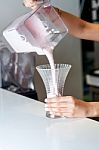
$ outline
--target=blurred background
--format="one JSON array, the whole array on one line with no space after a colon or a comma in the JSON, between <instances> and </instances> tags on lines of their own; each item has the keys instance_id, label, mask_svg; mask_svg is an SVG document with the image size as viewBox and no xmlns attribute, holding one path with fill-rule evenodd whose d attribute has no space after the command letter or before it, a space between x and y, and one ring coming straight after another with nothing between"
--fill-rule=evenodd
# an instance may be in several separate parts
<instances>
[{"instance_id":1,"label":"blurred background","mask_svg":"<svg viewBox=\"0 0 99 150\"><path fill-rule=\"evenodd\" d=\"M98 71L99 67L99 42L95 42L86 40L83 40L77 39L68 35L66 35L66 36L55 49L54 51L54 55L55 63L64 63L71 64L72 68L66 80L64 91L64 95L71 95L84 100L89 101L98 101L99 99L99 91L98 87L99 79L98 80L99 75ZM98 23L99 19L99 12L98 14L99 8L99 1L97 0L67 0L52 0L51 3L59 8L78 16L87 21L95 23ZM2 37L2 31L14 20L21 15L25 14L25 13L30 11L30 9L26 8L22 5L22 0L4 0L2 1L0 0L0 34ZM33 79L34 89L37 93L37 99L43 102L46 96L45 88L41 79L39 75L35 69L35 74L33 74ZM35 63L33 63L33 68L38 65L48 63L48 61L46 57L35 54L35 58L33 57L35 60ZM2 79L2 72L1 74L1 81ZM88 78L87 77L86 79L87 75L89 75ZM97 82L97 85L94 84ZM1 86L2 88L2 83Z\"/></svg>"}]
</instances>

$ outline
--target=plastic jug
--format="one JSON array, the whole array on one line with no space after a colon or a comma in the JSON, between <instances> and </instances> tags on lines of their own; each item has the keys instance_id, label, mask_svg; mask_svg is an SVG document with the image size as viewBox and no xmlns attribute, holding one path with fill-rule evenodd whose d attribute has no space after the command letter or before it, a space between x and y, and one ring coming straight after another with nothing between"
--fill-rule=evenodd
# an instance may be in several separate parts
<instances>
[{"instance_id":1,"label":"plastic jug","mask_svg":"<svg viewBox=\"0 0 99 150\"><path fill-rule=\"evenodd\" d=\"M41 55L45 55L44 52L45 49L52 49L52 51L55 47L60 41L68 32L68 30L67 28L58 14L55 10L51 5L49 1L45 2L46 1L41 1L36 9L35 9L28 13L18 18L9 25L3 32L3 34L5 38L12 47L14 51L18 53L25 52L37 52L37 54Z\"/></svg>"}]
</instances>

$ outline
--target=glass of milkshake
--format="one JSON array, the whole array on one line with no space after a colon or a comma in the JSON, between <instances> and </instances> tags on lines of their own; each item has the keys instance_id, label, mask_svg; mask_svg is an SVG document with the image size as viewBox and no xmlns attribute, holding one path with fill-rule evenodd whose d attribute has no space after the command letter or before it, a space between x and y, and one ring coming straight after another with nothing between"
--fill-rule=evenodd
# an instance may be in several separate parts
<instances>
[{"instance_id":1,"label":"glass of milkshake","mask_svg":"<svg viewBox=\"0 0 99 150\"><path fill-rule=\"evenodd\" d=\"M66 78L71 68L71 65L69 64L55 64L55 68L53 69L50 64L44 64L46 65L41 65L36 67L36 68L40 75L42 79L45 86L47 97L48 98L50 98L58 96L63 96L64 85L66 80ZM50 118L50 117L54 118L58 118L60 116L54 116L50 115L50 114L47 110L46 115L46 116Z\"/></svg>"}]
</instances>

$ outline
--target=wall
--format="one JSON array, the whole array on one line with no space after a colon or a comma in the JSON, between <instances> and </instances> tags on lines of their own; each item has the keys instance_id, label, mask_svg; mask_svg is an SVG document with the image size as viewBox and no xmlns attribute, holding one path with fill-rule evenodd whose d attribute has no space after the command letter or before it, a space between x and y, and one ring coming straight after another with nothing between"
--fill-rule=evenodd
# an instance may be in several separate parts
<instances>
[{"instance_id":1,"label":"wall","mask_svg":"<svg viewBox=\"0 0 99 150\"><path fill-rule=\"evenodd\" d=\"M55 49L54 54L55 62L58 63L67 63L72 64L72 68L66 81L64 92L64 95L73 95L77 97L82 98L82 79L81 56L80 40L73 38L68 35L61 41L60 45L58 45ZM13 20L19 16L23 14L28 11L30 10L25 8L24 7L22 4L22 0L4 0L2 1L0 0L0 32ZM53 3L60 7L61 8L76 15L79 15L78 2L78 0L53 0ZM44 86L37 72L35 74L35 82L36 88L38 92L39 99L42 100L46 97L45 92ZM44 56L37 56L36 54L36 59L37 65L46 63L47 61L46 57Z\"/></svg>"},{"instance_id":2,"label":"wall","mask_svg":"<svg viewBox=\"0 0 99 150\"><path fill-rule=\"evenodd\" d=\"M9 23L16 18L21 15L28 11L29 10L25 8L22 4L23 1L21 0L0 0L0 32L7 26L8 26Z\"/></svg>"}]
</instances>

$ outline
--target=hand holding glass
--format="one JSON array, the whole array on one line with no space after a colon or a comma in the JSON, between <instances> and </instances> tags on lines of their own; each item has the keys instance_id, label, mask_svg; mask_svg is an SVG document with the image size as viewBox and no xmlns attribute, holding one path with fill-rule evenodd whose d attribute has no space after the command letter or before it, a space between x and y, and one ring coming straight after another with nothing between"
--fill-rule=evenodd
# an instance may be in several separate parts
<instances>
[{"instance_id":1,"label":"hand holding glass","mask_svg":"<svg viewBox=\"0 0 99 150\"><path fill-rule=\"evenodd\" d=\"M36 68L40 75L44 83L46 91L47 97L48 98L54 97L57 96L62 96L63 94L64 86L66 78L70 70L71 66L72 65L66 64L55 64L55 69L51 69L50 65L48 64L44 65L41 65L36 67ZM49 112L46 112L46 116L48 117L52 117ZM59 116L53 116L53 118L57 118Z\"/></svg>"}]
</instances>

